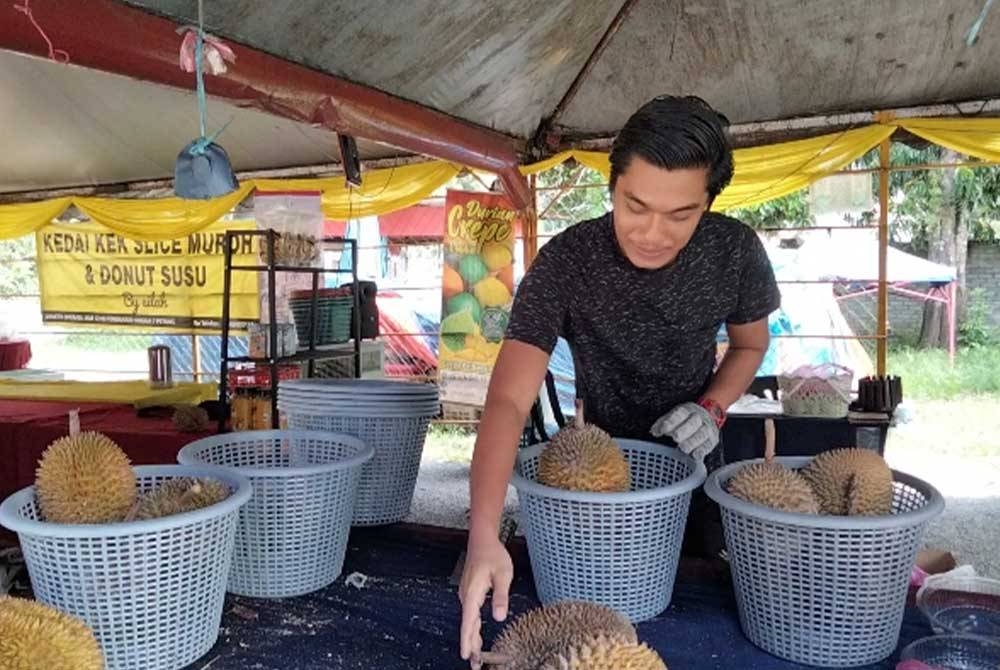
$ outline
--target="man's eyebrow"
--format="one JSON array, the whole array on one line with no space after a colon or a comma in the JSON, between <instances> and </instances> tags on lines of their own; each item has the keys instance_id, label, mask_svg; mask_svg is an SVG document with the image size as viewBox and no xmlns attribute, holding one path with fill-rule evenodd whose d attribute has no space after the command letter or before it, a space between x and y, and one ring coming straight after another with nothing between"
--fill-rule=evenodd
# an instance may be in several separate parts
<instances>
[{"instance_id":1,"label":"man's eyebrow","mask_svg":"<svg viewBox=\"0 0 1000 670\"><path fill-rule=\"evenodd\" d=\"M684 212L700 208L702 203L692 203L670 210L668 214ZM625 197L633 201L642 207L649 208L648 204L634 194L626 190L624 193Z\"/></svg>"}]
</instances>

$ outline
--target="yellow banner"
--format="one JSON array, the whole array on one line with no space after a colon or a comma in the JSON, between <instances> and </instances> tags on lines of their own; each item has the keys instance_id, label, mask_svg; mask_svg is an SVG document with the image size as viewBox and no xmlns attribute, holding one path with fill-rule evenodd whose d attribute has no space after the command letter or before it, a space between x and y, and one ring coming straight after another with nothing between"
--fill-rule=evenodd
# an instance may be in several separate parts
<instances>
[{"instance_id":1,"label":"yellow banner","mask_svg":"<svg viewBox=\"0 0 1000 670\"><path fill-rule=\"evenodd\" d=\"M225 230L230 229L256 229L255 221L216 222L204 230L179 239L156 241L139 241L125 238L96 223L51 224L36 232L37 256L43 323L176 333L216 334L220 330L223 304ZM232 274L230 305L230 328L243 331L247 322L259 320L258 273L235 270ZM258 265L252 236L236 240L233 258L233 265Z\"/></svg>"},{"instance_id":2,"label":"yellow banner","mask_svg":"<svg viewBox=\"0 0 1000 670\"><path fill-rule=\"evenodd\" d=\"M480 406L484 404L490 375L506 330L514 291L513 280L514 245L517 213L503 194L449 191L446 197L446 230L444 242L443 295L439 360L440 393L443 401Z\"/></svg>"}]
</instances>

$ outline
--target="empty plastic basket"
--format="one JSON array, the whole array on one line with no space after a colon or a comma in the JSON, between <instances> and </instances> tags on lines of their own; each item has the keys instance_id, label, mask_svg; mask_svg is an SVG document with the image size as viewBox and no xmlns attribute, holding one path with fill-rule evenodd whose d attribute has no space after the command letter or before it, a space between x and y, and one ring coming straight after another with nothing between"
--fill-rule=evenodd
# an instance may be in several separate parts
<instances>
[{"instance_id":1,"label":"empty plastic basket","mask_svg":"<svg viewBox=\"0 0 1000 670\"><path fill-rule=\"evenodd\" d=\"M354 379L306 379L283 381L279 386L278 406L289 429L332 432L353 435L374 449L374 456L362 469L353 521L356 526L384 525L401 521L409 514L430 419L439 412L437 386L401 381Z\"/></svg>"},{"instance_id":2,"label":"empty plastic basket","mask_svg":"<svg viewBox=\"0 0 1000 670\"><path fill-rule=\"evenodd\" d=\"M633 490L619 493L572 492L537 483L538 456L546 446L544 442L520 450L512 482L517 490L521 516L537 592L543 604L566 599L579 599L606 605L637 622L652 618L667 608L671 600L692 491L705 482L706 467L673 447L642 441L621 439L617 441L629 461Z\"/></svg>"},{"instance_id":3,"label":"empty plastic basket","mask_svg":"<svg viewBox=\"0 0 1000 670\"><path fill-rule=\"evenodd\" d=\"M221 502L195 511L155 519L111 524L61 524L42 521L32 486L10 495L0 506L0 523L18 534L36 600L82 619L94 632L102 648L108 670L178 670L206 654L217 641L234 544L238 512L251 496L251 483L241 475L220 468L173 465L138 466L134 467L141 492L166 480L181 477L212 477L226 483L234 493Z\"/></svg>"},{"instance_id":4,"label":"empty plastic basket","mask_svg":"<svg viewBox=\"0 0 1000 670\"><path fill-rule=\"evenodd\" d=\"M203 463L231 467L250 480L253 486L253 497L240 511L235 551L228 586L229 592L250 597L290 597L313 592L330 584L342 571L362 466L373 457L373 449L357 438L333 433L283 430L237 432L207 437L185 446L178 454L179 462L187 464Z\"/></svg>"},{"instance_id":5,"label":"empty plastic basket","mask_svg":"<svg viewBox=\"0 0 1000 670\"><path fill-rule=\"evenodd\" d=\"M811 666L844 667L877 663L892 654L898 643L912 568L926 525L944 510L944 501L936 489L917 478L894 471L893 515L874 517L851 517L789 513L745 502L723 491L726 481L754 460L731 464L713 472L705 483L706 494L720 505L741 625L748 638L757 646L778 657ZM774 460L796 470L807 464L811 457L779 457Z\"/></svg>"}]
</instances>

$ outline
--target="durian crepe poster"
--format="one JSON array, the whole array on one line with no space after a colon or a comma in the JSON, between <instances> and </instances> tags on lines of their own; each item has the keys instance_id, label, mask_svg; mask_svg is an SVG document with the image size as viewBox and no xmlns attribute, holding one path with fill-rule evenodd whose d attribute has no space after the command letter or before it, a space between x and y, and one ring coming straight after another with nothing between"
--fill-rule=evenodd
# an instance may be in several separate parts
<instances>
[{"instance_id":1,"label":"durian crepe poster","mask_svg":"<svg viewBox=\"0 0 1000 670\"><path fill-rule=\"evenodd\" d=\"M125 238L96 223L50 224L36 233L37 258L43 323L53 324L176 333L217 333L221 327L224 279L225 230L230 229L256 229L254 220L218 222L201 231L180 239L159 241L141 241ZM234 330L243 330L247 322L259 320L258 273L234 270L231 275L230 322ZM233 265L257 265L259 260L254 252L256 237L234 239Z\"/></svg>"},{"instance_id":2,"label":"durian crepe poster","mask_svg":"<svg viewBox=\"0 0 1000 670\"><path fill-rule=\"evenodd\" d=\"M514 248L517 213L504 194L456 191L448 190L446 197L446 228L444 236L443 296L439 358L439 382L442 401L480 406L484 404L490 375L507 327L514 291Z\"/></svg>"}]
</instances>

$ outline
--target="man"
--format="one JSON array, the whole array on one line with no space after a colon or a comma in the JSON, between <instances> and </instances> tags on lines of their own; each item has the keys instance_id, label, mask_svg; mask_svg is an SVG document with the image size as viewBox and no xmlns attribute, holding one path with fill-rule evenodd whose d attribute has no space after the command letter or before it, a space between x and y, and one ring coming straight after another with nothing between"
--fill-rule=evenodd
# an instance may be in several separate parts
<instances>
[{"instance_id":1,"label":"man","mask_svg":"<svg viewBox=\"0 0 1000 670\"><path fill-rule=\"evenodd\" d=\"M550 354L559 336L565 337L574 355L578 397L583 401L586 419L618 438L669 438L683 451L700 460L716 447L727 408L746 391L756 374L769 343L767 316L780 306L780 296L766 252L753 230L737 221L709 211L714 199L731 180L734 160L721 117L701 99L661 96L644 105L630 118L617 137L610 152L612 212L562 231L543 247L518 287L506 336L494 367L474 451L470 479L471 507L467 556L459 596L463 606L461 656L477 666L481 646L480 611L488 591L492 590L492 614L498 622L506 617L513 563L498 537L498 526L521 432L544 379ZM716 335L725 322L730 346L715 373ZM689 527L700 521L689 517Z\"/></svg>"}]
</instances>

